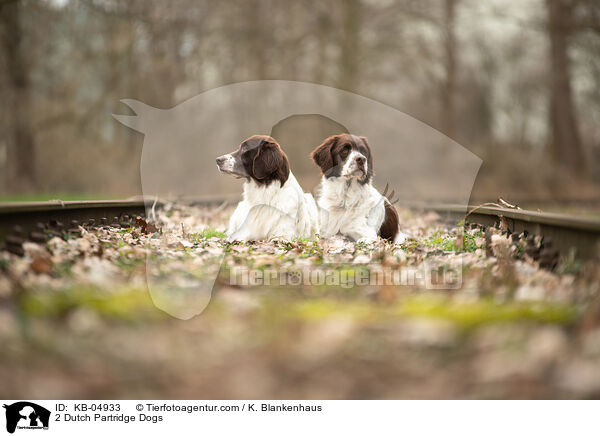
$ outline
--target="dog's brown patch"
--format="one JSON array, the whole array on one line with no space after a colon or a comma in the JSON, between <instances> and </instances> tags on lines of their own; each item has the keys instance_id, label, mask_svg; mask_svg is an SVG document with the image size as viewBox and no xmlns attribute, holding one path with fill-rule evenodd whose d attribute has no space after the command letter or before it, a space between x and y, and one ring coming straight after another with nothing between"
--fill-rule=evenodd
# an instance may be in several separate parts
<instances>
[{"instance_id":1,"label":"dog's brown patch","mask_svg":"<svg viewBox=\"0 0 600 436\"><path fill-rule=\"evenodd\" d=\"M384 200L385 210L385 217L383 222L379 230L379 234L381 238L393 242L398 232L399 224L399 218L397 212L392 204L386 199Z\"/></svg>"}]
</instances>

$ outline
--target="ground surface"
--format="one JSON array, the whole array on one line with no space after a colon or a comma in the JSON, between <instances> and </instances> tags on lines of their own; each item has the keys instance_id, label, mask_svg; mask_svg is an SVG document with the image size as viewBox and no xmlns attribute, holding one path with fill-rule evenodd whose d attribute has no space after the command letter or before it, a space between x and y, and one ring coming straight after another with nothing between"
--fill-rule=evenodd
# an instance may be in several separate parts
<instances>
[{"instance_id":1,"label":"ground surface","mask_svg":"<svg viewBox=\"0 0 600 436\"><path fill-rule=\"evenodd\" d=\"M568 257L561 260L554 272L539 268L522 241L512 241L496 231L487 242L479 230L445 225L436 215L400 211L403 229L414 237L399 247L387 244L357 245L339 238L327 241L286 241L228 244L223 234L230 207L204 208L172 205L159 212L156 223L162 232L144 234L141 227L93 229L53 237L46 245L27 244L24 258L0 253L0 391L5 398L305 398L600 398L600 274L597 261L585 264ZM189 320L177 319L156 308L150 295L158 293L169 310L187 316L207 306L201 314ZM211 282L212 299L192 291ZM434 275L419 276L425 265ZM213 289L211 280L219 274Z\"/></svg>"}]
</instances>

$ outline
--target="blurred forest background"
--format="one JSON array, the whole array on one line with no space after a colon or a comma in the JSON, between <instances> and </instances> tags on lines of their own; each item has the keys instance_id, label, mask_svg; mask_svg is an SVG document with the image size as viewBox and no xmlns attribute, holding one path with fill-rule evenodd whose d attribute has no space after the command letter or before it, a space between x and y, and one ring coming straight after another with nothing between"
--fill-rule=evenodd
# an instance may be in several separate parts
<instances>
[{"instance_id":1,"label":"blurred forest background","mask_svg":"<svg viewBox=\"0 0 600 436\"><path fill-rule=\"evenodd\" d=\"M318 83L347 90L388 104L438 129L480 156L484 160L471 201L495 200L499 196L515 201L554 199L599 200L600 185L600 2L596 0L303 0L292 2L261 0L0 0L0 196L47 193L121 197L140 194L139 166L143 137L114 121L111 113L130 113L118 100L129 97L159 108L169 108L204 91L235 82L265 79L284 79ZM314 170L308 159L293 166Z\"/></svg>"}]
</instances>

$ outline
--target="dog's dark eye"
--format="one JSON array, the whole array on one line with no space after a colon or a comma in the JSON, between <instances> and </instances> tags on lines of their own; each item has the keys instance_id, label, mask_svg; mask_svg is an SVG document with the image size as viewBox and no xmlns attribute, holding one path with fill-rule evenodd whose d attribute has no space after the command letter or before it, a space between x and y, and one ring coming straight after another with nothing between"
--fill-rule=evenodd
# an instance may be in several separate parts
<instances>
[{"instance_id":1,"label":"dog's dark eye","mask_svg":"<svg viewBox=\"0 0 600 436\"><path fill-rule=\"evenodd\" d=\"M340 153L340 154L342 157L346 157L349 153L351 148L350 145L346 144L342 149Z\"/></svg>"}]
</instances>

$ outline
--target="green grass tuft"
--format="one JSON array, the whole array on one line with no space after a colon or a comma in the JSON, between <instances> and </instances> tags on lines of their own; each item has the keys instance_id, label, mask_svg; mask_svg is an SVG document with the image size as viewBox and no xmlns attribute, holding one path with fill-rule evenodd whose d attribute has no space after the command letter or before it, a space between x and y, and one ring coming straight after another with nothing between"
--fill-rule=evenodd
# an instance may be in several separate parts
<instances>
[{"instance_id":1,"label":"green grass tuft","mask_svg":"<svg viewBox=\"0 0 600 436\"><path fill-rule=\"evenodd\" d=\"M479 248L476 242L476 238L482 237L481 232L469 233L463 234L463 248L459 248L456 241L457 235L449 235L439 230L424 241L424 246L445 251L462 252L474 252Z\"/></svg>"},{"instance_id":2,"label":"green grass tuft","mask_svg":"<svg viewBox=\"0 0 600 436\"><path fill-rule=\"evenodd\" d=\"M195 243L201 240L205 240L213 238L225 239L228 237L225 233L212 228L208 228L198 233L189 233L188 235Z\"/></svg>"}]
</instances>

